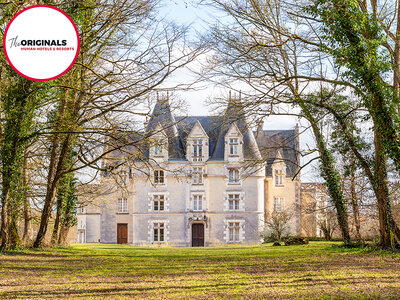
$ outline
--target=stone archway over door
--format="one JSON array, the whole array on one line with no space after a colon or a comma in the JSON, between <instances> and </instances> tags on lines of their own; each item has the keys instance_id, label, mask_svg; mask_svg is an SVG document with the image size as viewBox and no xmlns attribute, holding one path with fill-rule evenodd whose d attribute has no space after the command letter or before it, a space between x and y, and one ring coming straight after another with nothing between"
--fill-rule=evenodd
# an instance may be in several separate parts
<instances>
[{"instance_id":1,"label":"stone archway over door","mask_svg":"<svg viewBox=\"0 0 400 300\"><path fill-rule=\"evenodd\" d=\"M192 226L192 247L203 247L204 245L204 224L202 223L193 223Z\"/></svg>"}]
</instances>

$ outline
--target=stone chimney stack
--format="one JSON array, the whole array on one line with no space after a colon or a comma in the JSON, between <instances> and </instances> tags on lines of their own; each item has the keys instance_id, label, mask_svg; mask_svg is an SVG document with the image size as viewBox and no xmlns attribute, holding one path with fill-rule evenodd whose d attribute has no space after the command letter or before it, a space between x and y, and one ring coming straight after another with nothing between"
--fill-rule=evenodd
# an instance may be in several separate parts
<instances>
[{"instance_id":1,"label":"stone chimney stack","mask_svg":"<svg viewBox=\"0 0 400 300\"><path fill-rule=\"evenodd\" d=\"M161 97L157 91L157 104L164 104L168 105L169 103L169 93L168 91L165 97L165 95L161 95Z\"/></svg>"},{"instance_id":2,"label":"stone chimney stack","mask_svg":"<svg viewBox=\"0 0 400 300\"><path fill-rule=\"evenodd\" d=\"M149 118L150 117L146 116L146 119L144 123L144 130L146 130L149 122Z\"/></svg>"},{"instance_id":3,"label":"stone chimney stack","mask_svg":"<svg viewBox=\"0 0 400 300\"><path fill-rule=\"evenodd\" d=\"M257 131L256 136L258 137L263 131L264 124L264 120L262 118L258 118L257 121Z\"/></svg>"}]
</instances>

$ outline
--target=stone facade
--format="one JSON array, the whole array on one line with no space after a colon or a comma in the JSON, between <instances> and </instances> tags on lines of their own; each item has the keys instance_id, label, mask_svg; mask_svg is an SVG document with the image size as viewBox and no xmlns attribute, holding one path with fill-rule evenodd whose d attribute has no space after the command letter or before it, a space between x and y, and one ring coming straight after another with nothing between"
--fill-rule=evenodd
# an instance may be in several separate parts
<instances>
[{"instance_id":1,"label":"stone facade","mask_svg":"<svg viewBox=\"0 0 400 300\"><path fill-rule=\"evenodd\" d=\"M129 137L135 146L113 151L104 161L104 166L113 172L103 172L100 180L99 189L108 189L109 193L102 193L78 212L78 242L126 243L136 245L206 246L216 245L255 244L261 241L260 234L264 225L264 219L274 208L274 198L279 197L283 199L285 209L294 209L291 226L293 235L301 234L300 214L296 212L300 206L300 190L297 169L298 131L259 131L253 132L242 118L241 103L237 100L231 100L223 116L213 117L194 116L186 117L174 117L167 100L159 100L142 135ZM279 170L280 181L275 184L275 170ZM146 143L140 142L145 136Z\"/></svg>"}]
</instances>

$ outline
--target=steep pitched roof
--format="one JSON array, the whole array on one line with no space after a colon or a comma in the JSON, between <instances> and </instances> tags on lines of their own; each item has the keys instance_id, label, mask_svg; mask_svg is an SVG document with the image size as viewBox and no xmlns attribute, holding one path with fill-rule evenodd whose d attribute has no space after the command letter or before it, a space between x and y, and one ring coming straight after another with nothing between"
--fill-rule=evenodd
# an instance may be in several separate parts
<instances>
[{"instance_id":1,"label":"steep pitched roof","mask_svg":"<svg viewBox=\"0 0 400 300\"><path fill-rule=\"evenodd\" d=\"M238 128L243 136L243 142L244 160L262 160L262 158L252 131L246 122L245 117L245 113L240 99L236 99L230 98L227 108L224 115L222 116L221 129L218 135L215 148L211 155L211 159L214 160L224 159L225 136L231 124L235 122Z\"/></svg>"},{"instance_id":2,"label":"steep pitched roof","mask_svg":"<svg viewBox=\"0 0 400 300\"><path fill-rule=\"evenodd\" d=\"M178 132L182 142L182 151L186 153L186 145L187 137L195 125L198 120L209 137L209 153L211 154L214 150L216 142L217 137L221 128L222 118L217 116L190 116L186 117L182 116L176 116Z\"/></svg>"},{"instance_id":3,"label":"steep pitched roof","mask_svg":"<svg viewBox=\"0 0 400 300\"><path fill-rule=\"evenodd\" d=\"M243 151L245 160L263 161L267 161L266 176L272 176L272 165L277 155L277 151L280 150L286 165L286 172L287 176L293 176L298 168L298 149L299 143L297 130L268 130L253 132L245 121L243 107L239 100L231 100L224 114L217 116L179 116L175 117L172 113L171 108L167 100L158 100L154 108L150 119L145 129L144 133L129 134L125 137L134 141L138 141L135 146L127 146L124 150L133 150L137 153L136 160L144 159L149 157L149 150L145 138L157 133L157 127L162 126L162 131L168 136L169 152L169 160L180 160L185 161L186 146L187 138L197 121L200 123L209 138L209 150L210 160L219 161L224 160L225 136L232 124L235 124L243 136ZM122 153L116 156L121 157Z\"/></svg>"},{"instance_id":4,"label":"steep pitched roof","mask_svg":"<svg viewBox=\"0 0 400 300\"><path fill-rule=\"evenodd\" d=\"M159 123L162 126L164 131L168 138L168 148L169 157L173 159L183 159L185 158L181 141L178 130L177 123L171 111L171 108L169 104L168 99L162 99L157 101L148 124L145 130L145 135L149 136L157 132L157 127ZM148 148L144 151L146 152L146 157L148 157Z\"/></svg>"},{"instance_id":5,"label":"steep pitched roof","mask_svg":"<svg viewBox=\"0 0 400 300\"><path fill-rule=\"evenodd\" d=\"M253 133L257 142L260 151L263 158L267 163L266 170L266 176L272 176L272 165L278 155L277 154L279 150L286 165L286 172L287 176L294 176L298 168L298 152L299 146L298 133L296 129L292 130L272 130L254 131Z\"/></svg>"}]
</instances>

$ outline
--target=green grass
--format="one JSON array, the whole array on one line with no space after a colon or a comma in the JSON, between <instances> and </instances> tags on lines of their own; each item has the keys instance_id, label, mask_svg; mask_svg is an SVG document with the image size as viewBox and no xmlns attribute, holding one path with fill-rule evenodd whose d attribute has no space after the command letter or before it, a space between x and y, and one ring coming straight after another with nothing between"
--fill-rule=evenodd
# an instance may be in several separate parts
<instances>
[{"instance_id":1,"label":"green grass","mask_svg":"<svg viewBox=\"0 0 400 300\"><path fill-rule=\"evenodd\" d=\"M101 244L76 244L70 247L53 250L29 251L18 251L0 256L0 298L90 298L95 299L107 297L120 298L193 299L238 298L334 298L374 299L379 298L400 299L400 256L372 252L366 249L346 249L337 247L338 243L312 242L307 246L273 247L269 244L265 245L244 247L187 248L150 248Z\"/></svg>"}]
</instances>

